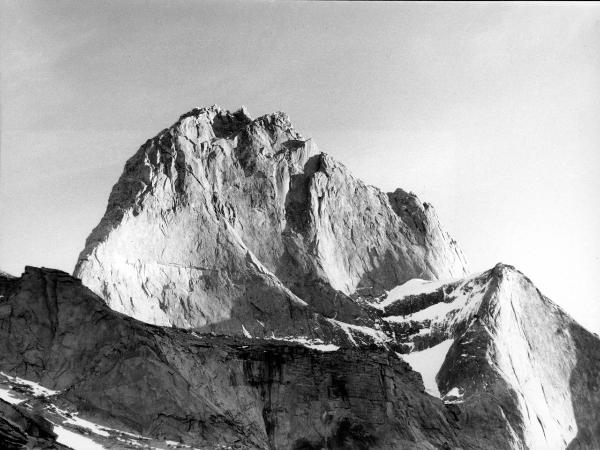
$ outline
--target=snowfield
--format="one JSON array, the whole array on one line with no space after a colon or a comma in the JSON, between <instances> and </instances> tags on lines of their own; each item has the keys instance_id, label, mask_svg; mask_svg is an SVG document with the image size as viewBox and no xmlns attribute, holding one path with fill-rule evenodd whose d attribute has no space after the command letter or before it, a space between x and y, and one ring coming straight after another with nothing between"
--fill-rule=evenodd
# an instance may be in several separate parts
<instances>
[{"instance_id":1,"label":"snowfield","mask_svg":"<svg viewBox=\"0 0 600 450\"><path fill-rule=\"evenodd\" d=\"M426 392L436 397L441 398L436 379L436 377L445 359L448 352L454 341L453 339L447 339L439 344L421 351L414 351L408 354L397 354L410 364L413 369L421 374Z\"/></svg>"}]
</instances>

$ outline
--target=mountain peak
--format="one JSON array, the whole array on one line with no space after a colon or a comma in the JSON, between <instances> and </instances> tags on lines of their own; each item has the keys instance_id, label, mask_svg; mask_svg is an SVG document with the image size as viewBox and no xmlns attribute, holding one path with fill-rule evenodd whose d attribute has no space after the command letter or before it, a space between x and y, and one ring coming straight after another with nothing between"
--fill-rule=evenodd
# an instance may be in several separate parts
<instances>
[{"instance_id":1,"label":"mountain peak","mask_svg":"<svg viewBox=\"0 0 600 450\"><path fill-rule=\"evenodd\" d=\"M433 210L411 195L409 212L398 214L384 193L353 177L347 169L328 155L320 153L312 140L304 140L284 111L267 114L252 120L244 108L232 113L215 106L186 112L175 125L150 140L128 161L122 176L112 191L105 216L87 240L74 274L117 309L149 322L189 327L231 324L239 331L242 318L246 329L255 329L263 314L251 306L248 285L273 290L271 297L256 293L271 307L274 298L296 298L327 316L353 320L364 315L349 297L362 292L383 290L412 278L458 277L466 274L464 258L456 243L443 231ZM268 327L259 327L255 332L268 333ZM128 241L127 249L118 243Z\"/></svg>"}]
</instances>

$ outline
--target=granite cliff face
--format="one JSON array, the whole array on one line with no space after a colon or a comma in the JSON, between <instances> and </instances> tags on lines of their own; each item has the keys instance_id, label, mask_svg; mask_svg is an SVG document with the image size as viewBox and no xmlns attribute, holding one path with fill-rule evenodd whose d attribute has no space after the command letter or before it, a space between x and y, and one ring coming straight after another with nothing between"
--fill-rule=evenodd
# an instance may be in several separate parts
<instances>
[{"instance_id":1,"label":"granite cliff face","mask_svg":"<svg viewBox=\"0 0 600 450\"><path fill-rule=\"evenodd\" d=\"M112 308L149 323L190 328L210 326L240 334L243 326L252 335L305 334L314 328L314 313L348 323L365 316L349 297L363 292L382 291L412 278L438 279L465 275L465 261L455 242L441 228L432 207L400 189L388 195L354 178L344 166L318 150L312 140L302 138L282 112L252 120L243 109L233 114L215 107L194 110L144 144L127 163L124 172L113 189L105 215L89 237L73 274L109 303ZM301 317L301 330L295 325Z\"/></svg>"}]
</instances>

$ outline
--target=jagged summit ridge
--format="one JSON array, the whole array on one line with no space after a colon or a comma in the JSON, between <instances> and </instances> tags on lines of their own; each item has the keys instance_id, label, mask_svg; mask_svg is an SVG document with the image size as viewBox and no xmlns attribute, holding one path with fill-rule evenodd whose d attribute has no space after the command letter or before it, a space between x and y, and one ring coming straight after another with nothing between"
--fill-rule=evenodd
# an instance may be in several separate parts
<instances>
[{"instance_id":1,"label":"jagged summit ridge","mask_svg":"<svg viewBox=\"0 0 600 450\"><path fill-rule=\"evenodd\" d=\"M170 129L175 128L184 122L188 125L193 124L197 127L210 126L213 130L214 137L230 137L242 131L247 126L252 126L266 130L273 137L282 131L288 133L289 136L302 140L302 136L295 130L291 121L287 113L280 111L263 115L255 119L251 117L246 107L242 106L234 112L222 109L219 105L213 105L209 107L195 108L180 116L179 121L174 124ZM200 139L205 136L198 130L197 136ZM192 119L191 122L186 119Z\"/></svg>"},{"instance_id":2,"label":"jagged summit ridge","mask_svg":"<svg viewBox=\"0 0 600 450\"><path fill-rule=\"evenodd\" d=\"M190 111L172 126L146 142L128 162L110 197L105 215L89 237L73 273L108 302L111 307L148 322L189 327L216 325L240 332L241 326L257 334L298 331L285 322L273 329L271 311L294 309L310 321L315 313L349 322L365 315L349 296L377 293L415 277L432 279L463 276L466 272L464 258L454 241L441 228L433 208L401 190L388 195L354 178L342 164L320 151L311 139L304 139L293 127L286 113L268 114L252 120L244 109L231 113L215 106Z\"/></svg>"}]
</instances>

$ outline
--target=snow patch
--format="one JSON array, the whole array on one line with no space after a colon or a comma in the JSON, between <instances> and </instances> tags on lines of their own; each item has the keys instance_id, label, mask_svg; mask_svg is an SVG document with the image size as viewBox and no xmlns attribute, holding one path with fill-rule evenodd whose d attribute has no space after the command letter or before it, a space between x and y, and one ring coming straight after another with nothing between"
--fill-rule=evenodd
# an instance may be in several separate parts
<instances>
[{"instance_id":1,"label":"snow patch","mask_svg":"<svg viewBox=\"0 0 600 450\"><path fill-rule=\"evenodd\" d=\"M53 404L48 405L48 409L59 415L64 421L61 422L62 425L69 425L83 428L94 434L104 437L109 437L114 434L119 435L119 436L114 436L117 440L126 441L134 445L141 445L132 440L124 440L121 436L123 436L127 436L134 439L147 441L149 438L112 428L99 425L93 422L80 418L77 412L71 412L62 409Z\"/></svg>"},{"instance_id":2,"label":"snow patch","mask_svg":"<svg viewBox=\"0 0 600 450\"><path fill-rule=\"evenodd\" d=\"M463 401L464 392L460 392L462 391L457 387L454 387L448 391L443 397L443 399L444 403L449 404L453 404L462 403Z\"/></svg>"},{"instance_id":3,"label":"snow patch","mask_svg":"<svg viewBox=\"0 0 600 450\"><path fill-rule=\"evenodd\" d=\"M328 352L337 351L340 347L334 344L304 344L306 347L317 350L323 352Z\"/></svg>"},{"instance_id":4,"label":"snow patch","mask_svg":"<svg viewBox=\"0 0 600 450\"><path fill-rule=\"evenodd\" d=\"M242 325L242 331L245 337L248 338L252 338L252 336L247 330L243 324Z\"/></svg>"},{"instance_id":5,"label":"snow patch","mask_svg":"<svg viewBox=\"0 0 600 450\"><path fill-rule=\"evenodd\" d=\"M412 321L421 321L438 317L443 316L452 311L458 309L463 305L452 302L449 303L441 302L421 310L413 314L405 316L391 316L383 318L388 322L396 323Z\"/></svg>"},{"instance_id":6,"label":"snow patch","mask_svg":"<svg viewBox=\"0 0 600 450\"><path fill-rule=\"evenodd\" d=\"M339 346L332 344L325 344L322 340L318 339L310 339L306 337L297 337L293 336L281 337L276 337L273 333L270 339L275 340L289 342L301 344L306 347L317 350L323 352L331 352L339 350Z\"/></svg>"},{"instance_id":7,"label":"snow patch","mask_svg":"<svg viewBox=\"0 0 600 450\"><path fill-rule=\"evenodd\" d=\"M413 369L421 374L426 392L441 399L441 396L435 379L446 357L447 353L454 341L453 339L447 339L439 344L421 351L417 351L407 354L399 354L399 356L409 363Z\"/></svg>"},{"instance_id":8,"label":"snow patch","mask_svg":"<svg viewBox=\"0 0 600 450\"><path fill-rule=\"evenodd\" d=\"M27 380L14 376L14 377L4 373L5 372L0 372L0 375L6 378L9 382L14 384L27 386L32 392L33 396L42 396L46 397L58 394L60 391L53 390L46 388L35 382Z\"/></svg>"},{"instance_id":9,"label":"snow patch","mask_svg":"<svg viewBox=\"0 0 600 450\"><path fill-rule=\"evenodd\" d=\"M21 399L17 396L14 395L14 391L0 387L0 399L12 404L19 404L25 401L25 399Z\"/></svg>"},{"instance_id":10,"label":"snow patch","mask_svg":"<svg viewBox=\"0 0 600 450\"><path fill-rule=\"evenodd\" d=\"M96 424L86 420L80 418L74 415L65 420L65 424L77 426L84 428L90 431L95 434L106 437L109 437L110 435L104 428Z\"/></svg>"},{"instance_id":11,"label":"snow patch","mask_svg":"<svg viewBox=\"0 0 600 450\"><path fill-rule=\"evenodd\" d=\"M392 304L402 300L408 296L412 296L432 293L447 285L460 283L460 286L455 289L455 291L472 281L480 277L484 273L475 273L465 278L450 278L439 280L427 280L416 278L409 280L403 284L395 287L388 291L385 299L377 303L371 303L371 306L382 310L386 307Z\"/></svg>"},{"instance_id":12,"label":"snow patch","mask_svg":"<svg viewBox=\"0 0 600 450\"><path fill-rule=\"evenodd\" d=\"M174 448L191 448L190 446L174 441L170 440L166 440L165 443L169 448L173 447Z\"/></svg>"},{"instance_id":13,"label":"snow patch","mask_svg":"<svg viewBox=\"0 0 600 450\"><path fill-rule=\"evenodd\" d=\"M136 441L149 441L149 439L142 436L111 428L106 427L79 417L77 412L73 412L62 409L48 401L43 408L55 414L53 421L54 431L57 435L58 442L75 450L88 450L104 449L105 447L94 441L90 436L95 435L101 438L113 438L121 442L125 442L130 446L149 448L146 442L140 443ZM11 404L24 404L25 408L32 409L26 402L35 397L50 397L56 395L59 391L49 389L35 382L11 376L0 371L0 398ZM22 387L22 391L14 390L10 386ZM124 439L126 437L131 439Z\"/></svg>"},{"instance_id":14,"label":"snow patch","mask_svg":"<svg viewBox=\"0 0 600 450\"><path fill-rule=\"evenodd\" d=\"M54 431L57 435L57 442L67 446L74 450L104 450L106 448L89 438L66 429L61 426L54 424Z\"/></svg>"},{"instance_id":15,"label":"snow patch","mask_svg":"<svg viewBox=\"0 0 600 450\"><path fill-rule=\"evenodd\" d=\"M355 340L355 335L357 334L371 337L376 344L383 345L391 339L383 332L369 327L363 326L359 326L350 324L333 319L327 318L326 320L344 330L350 341L353 345L358 345Z\"/></svg>"},{"instance_id":16,"label":"snow patch","mask_svg":"<svg viewBox=\"0 0 600 450\"><path fill-rule=\"evenodd\" d=\"M462 397L463 395L459 390L457 387L453 387L450 391L449 390L445 396Z\"/></svg>"},{"instance_id":17,"label":"snow patch","mask_svg":"<svg viewBox=\"0 0 600 450\"><path fill-rule=\"evenodd\" d=\"M403 284L395 287L388 291L385 299L382 302L371 304L378 309L383 309L387 306L408 296L417 295L435 292L445 284L452 282L454 280L426 280L415 278L410 280L409 280Z\"/></svg>"},{"instance_id":18,"label":"snow patch","mask_svg":"<svg viewBox=\"0 0 600 450\"><path fill-rule=\"evenodd\" d=\"M446 300L452 301L437 303L414 313L403 316L393 316L385 317L384 320L390 323L398 323L414 321L421 322L427 320L431 320L430 329L439 329L448 330L458 323L466 323L475 315L479 308L484 295L488 287L488 283L484 283L471 277L462 282L451 291L445 295Z\"/></svg>"}]
</instances>

